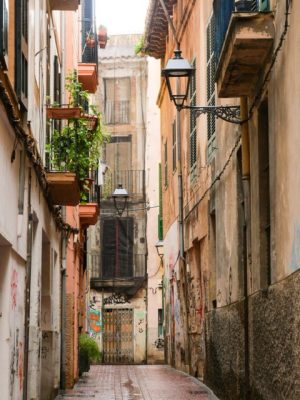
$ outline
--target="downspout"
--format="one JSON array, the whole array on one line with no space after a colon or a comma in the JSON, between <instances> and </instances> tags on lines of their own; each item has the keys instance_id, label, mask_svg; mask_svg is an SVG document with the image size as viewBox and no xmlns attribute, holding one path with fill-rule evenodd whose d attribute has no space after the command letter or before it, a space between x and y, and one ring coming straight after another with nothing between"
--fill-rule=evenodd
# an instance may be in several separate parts
<instances>
[{"instance_id":1,"label":"downspout","mask_svg":"<svg viewBox=\"0 0 300 400\"><path fill-rule=\"evenodd\" d=\"M242 156L242 174L243 186L244 208L244 214L243 253L244 285L244 352L245 384L245 398L248 399L250 395L250 374L249 351L249 314L248 271L251 265L251 216L250 193L250 158L249 135L249 126L248 121L241 125ZM246 97L242 97L240 100L241 120L247 120L248 112L248 102Z\"/></svg>"},{"instance_id":2,"label":"downspout","mask_svg":"<svg viewBox=\"0 0 300 400\"><path fill-rule=\"evenodd\" d=\"M32 256L33 232L33 222L31 210L31 167L28 170L28 208L27 215L28 219L27 226L27 249L26 272L25 295L25 314L24 347L24 366L23 389L23 400L27 400L28 384L28 373L29 335L30 313L30 306L31 284Z\"/></svg>"}]
</instances>

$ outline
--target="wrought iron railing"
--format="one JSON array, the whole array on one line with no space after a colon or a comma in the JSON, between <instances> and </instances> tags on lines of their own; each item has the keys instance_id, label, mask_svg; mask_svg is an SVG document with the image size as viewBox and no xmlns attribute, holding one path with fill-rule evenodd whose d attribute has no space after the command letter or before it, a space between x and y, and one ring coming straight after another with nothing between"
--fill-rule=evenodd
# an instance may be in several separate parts
<instances>
[{"instance_id":1,"label":"wrought iron railing","mask_svg":"<svg viewBox=\"0 0 300 400\"><path fill-rule=\"evenodd\" d=\"M144 278L146 274L146 258L145 254L133 254L133 259L132 257L133 263L132 268L129 269L132 270L132 275L125 277L121 277L116 274L113 274L113 277L105 278L104 277L102 264L101 255L97 254L91 254L91 279L110 280L115 279L117 280L121 278L128 280L138 278Z\"/></svg>"},{"instance_id":2,"label":"wrought iron railing","mask_svg":"<svg viewBox=\"0 0 300 400\"><path fill-rule=\"evenodd\" d=\"M269 1L267 0L214 0L213 6L214 10L215 24L215 54L216 64L218 65L223 45L225 39L231 16L233 12L249 12L268 11L269 7Z\"/></svg>"},{"instance_id":3,"label":"wrought iron railing","mask_svg":"<svg viewBox=\"0 0 300 400\"><path fill-rule=\"evenodd\" d=\"M144 196L145 180L145 170L121 170L115 171L107 170L103 178L103 184L101 190L101 198L104 199L110 198L112 194L119 184L122 184L122 187L127 190L129 196Z\"/></svg>"}]
</instances>

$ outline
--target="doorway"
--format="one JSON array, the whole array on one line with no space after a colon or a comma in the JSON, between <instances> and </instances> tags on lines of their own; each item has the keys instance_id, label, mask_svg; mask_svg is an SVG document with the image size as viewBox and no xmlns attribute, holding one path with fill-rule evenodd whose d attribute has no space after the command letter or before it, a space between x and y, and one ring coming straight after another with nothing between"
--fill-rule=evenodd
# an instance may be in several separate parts
<instances>
[{"instance_id":1,"label":"doorway","mask_svg":"<svg viewBox=\"0 0 300 400\"><path fill-rule=\"evenodd\" d=\"M133 309L125 308L127 309L105 309L103 317L103 362L109 364L129 364L134 362L133 345Z\"/></svg>"}]
</instances>

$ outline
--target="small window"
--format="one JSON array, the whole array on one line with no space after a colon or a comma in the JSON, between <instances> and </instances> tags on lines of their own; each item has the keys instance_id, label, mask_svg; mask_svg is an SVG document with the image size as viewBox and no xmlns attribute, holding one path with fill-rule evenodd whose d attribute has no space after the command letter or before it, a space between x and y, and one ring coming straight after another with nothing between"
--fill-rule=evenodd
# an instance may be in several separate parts
<instances>
[{"instance_id":1,"label":"small window","mask_svg":"<svg viewBox=\"0 0 300 400\"><path fill-rule=\"evenodd\" d=\"M163 311L162 309L158 309L158 337L162 337L163 335Z\"/></svg>"}]
</instances>

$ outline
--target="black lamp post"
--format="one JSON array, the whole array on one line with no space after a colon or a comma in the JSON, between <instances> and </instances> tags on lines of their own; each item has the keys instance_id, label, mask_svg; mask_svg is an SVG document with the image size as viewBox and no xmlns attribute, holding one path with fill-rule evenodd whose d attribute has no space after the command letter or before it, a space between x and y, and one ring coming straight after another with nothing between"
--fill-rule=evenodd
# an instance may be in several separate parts
<instances>
[{"instance_id":1,"label":"black lamp post","mask_svg":"<svg viewBox=\"0 0 300 400\"><path fill-rule=\"evenodd\" d=\"M112 195L114 202L114 206L119 216L121 217L127 205L128 198L129 196L127 190L124 188L123 188L122 184L118 184L118 187L117 187Z\"/></svg>"},{"instance_id":2,"label":"black lamp post","mask_svg":"<svg viewBox=\"0 0 300 400\"><path fill-rule=\"evenodd\" d=\"M162 75L166 80L167 86L171 101L173 101L178 111L185 109L189 109L193 112L195 112L197 116L201 114L212 114L216 117L235 124L239 124L246 122L240 119L240 106L190 106L184 104L188 97L190 80L195 72L195 68L193 68L187 60L182 58L180 50L174 50L174 57L167 62L166 66L162 71ZM177 77L181 84L176 86L173 84ZM172 89L176 87L176 95Z\"/></svg>"}]
</instances>

